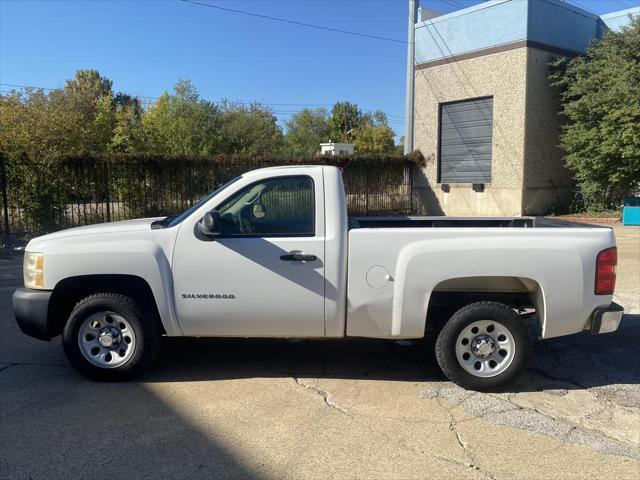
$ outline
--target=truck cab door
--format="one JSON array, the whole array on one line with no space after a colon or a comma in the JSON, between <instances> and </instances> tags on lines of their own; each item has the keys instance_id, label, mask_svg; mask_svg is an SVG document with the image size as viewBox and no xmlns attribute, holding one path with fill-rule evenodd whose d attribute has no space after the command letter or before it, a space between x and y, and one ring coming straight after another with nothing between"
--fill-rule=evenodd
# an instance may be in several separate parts
<instances>
[{"instance_id":1,"label":"truck cab door","mask_svg":"<svg viewBox=\"0 0 640 480\"><path fill-rule=\"evenodd\" d=\"M190 336L305 337L324 337L324 314L325 280L324 269L325 243L323 180L321 171L300 175L276 175L254 181L242 186L213 206L219 213L223 232L214 238L201 236L196 223L183 225L178 233L173 259L175 306L179 324L184 334Z\"/></svg>"}]
</instances>

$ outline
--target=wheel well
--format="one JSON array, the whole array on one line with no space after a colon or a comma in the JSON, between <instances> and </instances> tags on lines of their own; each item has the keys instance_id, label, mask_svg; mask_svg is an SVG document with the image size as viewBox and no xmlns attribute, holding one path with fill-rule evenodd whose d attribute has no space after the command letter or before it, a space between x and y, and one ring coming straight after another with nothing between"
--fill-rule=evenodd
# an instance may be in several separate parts
<instances>
[{"instance_id":1,"label":"wheel well","mask_svg":"<svg viewBox=\"0 0 640 480\"><path fill-rule=\"evenodd\" d=\"M52 337L61 334L65 324L71 312L78 301L89 295L100 292L118 293L134 299L139 302L144 310L151 313L158 323L163 334L166 333L162 324L154 297L151 288L143 278L132 275L105 274L103 275L87 275L70 277L62 280L55 286L50 301L48 315L50 319L49 332Z\"/></svg>"},{"instance_id":2,"label":"wheel well","mask_svg":"<svg viewBox=\"0 0 640 480\"><path fill-rule=\"evenodd\" d=\"M504 304L521 312L526 311L537 314L538 329L541 330L544 320L544 307L543 292L539 283L532 279L521 277L512 277L494 276L492 277L468 277L449 279L441 282L434 288L429 299L425 329L425 334L439 331L449 318L458 310L466 305L481 301L492 301Z\"/></svg>"}]
</instances>

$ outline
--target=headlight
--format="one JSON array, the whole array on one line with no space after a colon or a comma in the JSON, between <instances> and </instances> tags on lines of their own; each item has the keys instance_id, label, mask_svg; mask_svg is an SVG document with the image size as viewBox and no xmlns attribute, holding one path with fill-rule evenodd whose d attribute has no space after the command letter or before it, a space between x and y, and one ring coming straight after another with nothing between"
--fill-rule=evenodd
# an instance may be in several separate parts
<instances>
[{"instance_id":1,"label":"headlight","mask_svg":"<svg viewBox=\"0 0 640 480\"><path fill-rule=\"evenodd\" d=\"M26 252L25 251L23 267L24 284L26 288L36 289L40 289L44 288L44 277L43 273L44 267L44 253Z\"/></svg>"}]
</instances>

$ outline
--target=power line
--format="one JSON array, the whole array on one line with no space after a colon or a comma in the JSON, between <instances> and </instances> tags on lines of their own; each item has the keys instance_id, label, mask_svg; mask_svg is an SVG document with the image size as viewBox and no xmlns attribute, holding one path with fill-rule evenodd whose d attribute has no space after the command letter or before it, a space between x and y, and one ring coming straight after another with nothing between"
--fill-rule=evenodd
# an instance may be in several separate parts
<instances>
[{"instance_id":1,"label":"power line","mask_svg":"<svg viewBox=\"0 0 640 480\"><path fill-rule=\"evenodd\" d=\"M0 85L10 87L20 88L25 89L30 88L32 89L49 90L49 91L56 90L56 88L51 88L35 86L25 85L12 84L4 83L0 83Z\"/></svg>"},{"instance_id":2,"label":"power line","mask_svg":"<svg viewBox=\"0 0 640 480\"><path fill-rule=\"evenodd\" d=\"M632 8L639 6L640 6L640 4L635 4L634 6L633 2L629 1L621 0L617 0L617 3L621 4L625 9Z\"/></svg>"},{"instance_id":3,"label":"power line","mask_svg":"<svg viewBox=\"0 0 640 480\"><path fill-rule=\"evenodd\" d=\"M466 8L469 7L459 2L452 0L439 0L443 3L445 3L452 6L460 8Z\"/></svg>"},{"instance_id":4,"label":"power line","mask_svg":"<svg viewBox=\"0 0 640 480\"><path fill-rule=\"evenodd\" d=\"M629 5L625 2L622 0L612 0L616 3L626 9L627 8L629 8Z\"/></svg>"},{"instance_id":5,"label":"power line","mask_svg":"<svg viewBox=\"0 0 640 480\"><path fill-rule=\"evenodd\" d=\"M333 105L329 104L318 104L296 103L265 103L256 101L252 102L236 101L229 100L228 102L234 104L251 105L255 103L260 103L261 105L272 106L287 106L310 107L329 107ZM60 88L43 87L39 86L27 85L0 83L2 86L26 89L37 89L49 91L59 90ZM158 100L160 97L147 96L141 95L133 95L131 96L146 100ZM222 102L213 102L217 104Z\"/></svg>"},{"instance_id":6,"label":"power line","mask_svg":"<svg viewBox=\"0 0 640 480\"><path fill-rule=\"evenodd\" d=\"M294 20L271 16L242 10L234 9L192 0L179 0L185 3L216 9L222 11L244 15L284 23L311 28L356 36L361 37L385 41L403 44L407 44L407 41L392 38L369 34L339 29L335 28L302 22Z\"/></svg>"},{"instance_id":7,"label":"power line","mask_svg":"<svg viewBox=\"0 0 640 480\"><path fill-rule=\"evenodd\" d=\"M589 12L595 15L599 15L598 14L584 5L583 6L582 2L578 2L575 0L570 0L572 1L568 1L565 3L571 4Z\"/></svg>"}]
</instances>

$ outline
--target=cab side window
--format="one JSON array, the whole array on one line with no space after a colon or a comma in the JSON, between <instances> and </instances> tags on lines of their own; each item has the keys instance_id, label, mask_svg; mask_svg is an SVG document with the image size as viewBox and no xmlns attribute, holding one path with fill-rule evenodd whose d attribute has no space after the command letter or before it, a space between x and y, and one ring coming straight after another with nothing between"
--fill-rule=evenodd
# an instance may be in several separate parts
<instances>
[{"instance_id":1,"label":"cab side window","mask_svg":"<svg viewBox=\"0 0 640 480\"><path fill-rule=\"evenodd\" d=\"M315 213L313 180L307 176L292 176L264 180L250 185L238 192L218 207L222 221L222 236L313 236Z\"/></svg>"}]
</instances>

